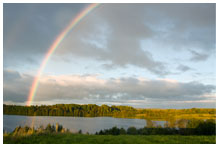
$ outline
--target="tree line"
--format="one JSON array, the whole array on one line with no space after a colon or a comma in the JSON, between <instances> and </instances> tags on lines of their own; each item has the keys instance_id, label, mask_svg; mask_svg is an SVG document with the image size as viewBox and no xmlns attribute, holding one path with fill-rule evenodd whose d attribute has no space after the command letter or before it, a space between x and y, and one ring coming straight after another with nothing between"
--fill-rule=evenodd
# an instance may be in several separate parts
<instances>
[{"instance_id":1,"label":"tree line","mask_svg":"<svg viewBox=\"0 0 219 147\"><path fill-rule=\"evenodd\" d=\"M146 127L138 129L134 127L130 127L126 130L123 128L117 128L116 126L112 128L108 129L101 130L98 132L96 132L96 135L135 135L216 135L216 124L215 120L205 120L207 121L198 122L197 120L196 125L198 125L194 128L190 127L186 128L172 128L166 127L168 128L162 127ZM193 121L192 123L194 123Z\"/></svg>"},{"instance_id":2,"label":"tree line","mask_svg":"<svg viewBox=\"0 0 219 147\"><path fill-rule=\"evenodd\" d=\"M3 113L5 114L18 115L37 116L69 116L88 117L108 116L132 116L134 115L136 110L132 107L126 106L111 106L103 105L99 106L94 104L81 105L75 104L58 104L54 105L30 106L7 105L3 104Z\"/></svg>"},{"instance_id":3,"label":"tree line","mask_svg":"<svg viewBox=\"0 0 219 147\"><path fill-rule=\"evenodd\" d=\"M198 117L203 115L205 120L207 116L212 116L215 120L216 114L216 109L193 108L191 109L138 109L128 106L114 106L116 105L111 106L103 105L99 106L94 104L87 104L83 105L73 104L65 104L47 105L43 105L39 106L35 105L29 106L9 105L3 104L3 114L14 115L39 116L65 116L86 117L94 117L107 116L125 118L140 118L144 119L157 118L163 118L167 119L173 118L179 116L183 116L188 117L186 116L191 115L192 117L196 116Z\"/></svg>"}]
</instances>

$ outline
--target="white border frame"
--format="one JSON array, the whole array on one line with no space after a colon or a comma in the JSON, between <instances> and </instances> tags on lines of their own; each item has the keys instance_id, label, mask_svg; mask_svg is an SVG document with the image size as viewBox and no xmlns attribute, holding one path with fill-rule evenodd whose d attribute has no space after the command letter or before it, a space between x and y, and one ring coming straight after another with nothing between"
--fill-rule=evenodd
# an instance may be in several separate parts
<instances>
[{"instance_id":1,"label":"white border frame","mask_svg":"<svg viewBox=\"0 0 219 147\"><path fill-rule=\"evenodd\" d=\"M0 12L1 26L0 30L1 34L0 38L1 46L0 51L1 49L0 56L0 67L1 71L0 76L0 91L1 97L2 99L0 103L1 107L0 111L1 117L2 118L0 122L1 124L0 131L2 132L0 138L1 136L1 144L3 144L3 8L3 3L218 3L217 2L216 0L168 0L2 0L0 6ZM218 56L217 45L216 46L216 67L219 60L219 59L217 59ZM219 81L216 77L216 98L217 96L218 90L217 86ZM218 133L219 127L215 127L217 128L216 142L217 144L218 138ZM165 144L160 144L160 145L165 146L176 146L176 144L171 145ZM91 146L103 146L100 144L91 144ZM151 144L147 144L147 146L155 146L159 145L158 143L153 145ZM129 147L133 146L132 144L128 144L124 145L124 144L121 146L129 146ZM216 20L218 20L218 13L217 9L216 10ZM17 144L17 146L28 146L30 145ZM218 38L216 37L216 45L219 41ZM186 145L181 144L177 144L177 146L184 146ZM216 68L216 76L217 78L218 68ZM205 144L201 145L201 144L196 145L199 146L206 146ZM76 146L86 146L82 144L78 145ZM216 36L217 36L218 32L217 28L216 31ZM146 146L143 144L139 145L136 146ZM218 103L216 101L216 108L217 108ZM218 114L219 110L216 109L216 114L217 112ZM31 145L36 146L40 146L37 144ZM213 145L207 145L210 146L216 146L216 144ZM109 144L107 145L103 145L106 146L112 146ZM187 144L188 146L191 146L191 144ZM218 122L218 119L216 119L216 122ZM218 5L216 4L216 9ZM4 144L5 146L9 146L5 144ZM54 146L58 146L60 145L56 145Z\"/></svg>"}]
</instances>

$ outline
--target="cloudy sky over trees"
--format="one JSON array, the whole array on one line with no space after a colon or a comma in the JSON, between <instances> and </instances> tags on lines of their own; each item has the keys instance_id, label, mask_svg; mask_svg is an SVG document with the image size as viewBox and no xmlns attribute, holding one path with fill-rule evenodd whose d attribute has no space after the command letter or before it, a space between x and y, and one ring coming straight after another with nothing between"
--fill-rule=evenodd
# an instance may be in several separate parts
<instances>
[{"instance_id":1,"label":"cloudy sky over trees","mask_svg":"<svg viewBox=\"0 0 219 147\"><path fill-rule=\"evenodd\" d=\"M180 108L203 107L216 107L216 4L201 4L103 4L92 11L73 28L61 43L50 59L39 80L39 84L33 104L77 103L81 104L94 103L92 104L125 105L146 108ZM58 35L78 13L82 11L89 4L4 4L3 24L4 28L3 47L3 69L4 73L3 90L4 103L9 104L25 104L27 100L28 94L33 80L48 49Z\"/></svg>"}]
</instances>

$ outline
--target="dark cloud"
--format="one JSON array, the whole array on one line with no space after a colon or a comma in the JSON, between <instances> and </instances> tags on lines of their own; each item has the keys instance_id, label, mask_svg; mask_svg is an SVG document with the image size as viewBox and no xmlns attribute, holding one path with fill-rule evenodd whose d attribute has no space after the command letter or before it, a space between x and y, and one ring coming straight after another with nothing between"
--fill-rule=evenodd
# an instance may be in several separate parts
<instances>
[{"instance_id":1,"label":"dark cloud","mask_svg":"<svg viewBox=\"0 0 219 147\"><path fill-rule=\"evenodd\" d=\"M146 69L152 73L160 76L170 74L166 64L158 59L155 59L151 52L147 47L143 48L140 43L143 40L149 40L159 46L153 50L164 48L171 48L175 50L186 49L191 48L195 50L201 50L204 52L214 53L216 41L215 39L216 25L215 13L216 9L215 4L104 4L93 11L74 28L64 40L56 51L56 54L59 59L66 58L74 58L74 56L93 59L102 62L110 62L104 65L108 69L120 67L125 67L132 65ZM76 15L80 11L84 8L85 4L4 4L4 67L11 65L17 66L23 63L35 64L39 62L55 38L61 31ZM194 60L200 60L208 57L203 56L194 58Z\"/></svg>"},{"instance_id":2,"label":"dark cloud","mask_svg":"<svg viewBox=\"0 0 219 147\"><path fill-rule=\"evenodd\" d=\"M21 78L20 74L19 73L19 72L11 70L3 70L3 74L4 80L5 81L7 82L16 80Z\"/></svg>"},{"instance_id":3,"label":"dark cloud","mask_svg":"<svg viewBox=\"0 0 219 147\"><path fill-rule=\"evenodd\" d=\"M35 64L39 62L47 51L50 45L55 39L55 38L61 31L69 22L86 4L76 4L78 5L70 4L23 4L4 4L3 9L4 13L3 20L4 32L3 37L4 47L3 45L4 51L4 67L11 66L22 66L24 63ZM64 12L71 14L64 16L60 14Z\"/></svg>"},{"instance_id":4,"label":"dark cloud","mask_svg":"<svg viewBox=\"0 0 219 147\"><path fill-rule=\"evenodd\" d=\"M142 50L140 46L140 40L146 38L153 36L153 31L145 25L142 16L137 15L133 15L130 11L130 5L102 5L91 14L84 20L80 26L82 29L76 30L70 34L63 42L63 43L59 48L58 52L63 53L71 50L73 55L85 57L90 57L95 59L99 61L105 61L110 62L102 66L108 69L112 69L118 67L127 67L128 65L132 65L147 69L149 71L158 75L164 75L168 73L165 68L165 64L154 59L152 54L148 51ZM74 40L71 39L74 38ZM83 38L83 40L80 39Z\"/></svg>"},{"instance_id":5,"label":"dark cloud","mask_svg":"<svg viewBox=\"0 0 219 147\"><path fill-rule=\"evenodd\" d=\"M163 48L171 48L175 50L186 50L189 48L193 48L196 50L201 50L204 52L211 52L215 50L215 4L136 4L106 4L101 6L86 18L80 26L82 28L74 31L63 43L58 51L63 52L68 52L72 49L72 54L84 57L94 58L99 61L105 61L110 62L102 66L108 69L114 69L117 67L127 67L128 65L132 65L147 69L149 71L158 75L166 75L170 73L167 68L166 63L164 63L158 59L154 59L147 47L143 49L140 45L140 40L149 40L158 45L158 49ZM82 42L80 38L84 38Z\"/></svg>"},{"instance_id":6,"label":"dark cloud","mask_svg":"<svg viewBox=\"0 0 219 147\"><path fill-rule=\"evenodd\" d=\"M22 74L22 75L19 73L15 71L8 70L4 70L3 73L3 100L5 101L22 102L26 101L33 78L33 77L28 75Z\"/></svg>"},{"instance_id":7,"label":"dark cloud","mask_svg":"<svg viewBox=\"0 0 219 147\"><path fill-rule=\"evenodd\" d=\"M185 72L193 69L188 66L180 64L177 68L179 70L183 72Z\"/></svg>"},{"instance_id":8,"label":"dark cloud","mask_svg":"<svg viewBox=\"0 0 219 147\"><path fill-rule=\"evenodd\" d=\"M196 61L196 62L200 61L204 61L208 59L209 55L204 53L200 53L193 50L190 50L190 51L192 55L193 56L189 59L192 61Z\"/></svg>"},{"instance_id":9,"label":"dark cloud","mask_svg":"<svg viewBox=\"0 0 219 147\"><path fill-rule=\"evenodd\" d=\"M176 50L187 50L188 48L192 48L203 51L208 52L214 52L215 48L216 40L216 4L150 4L147 10L149 15L148 16L150 21L147 22L148 25L153 28L156 33L155 37L151 39L154 40L154 43L161 44L166 47L169 47ZM155 13L151 12L155 11Z\"/></svg>"}]
</instances>

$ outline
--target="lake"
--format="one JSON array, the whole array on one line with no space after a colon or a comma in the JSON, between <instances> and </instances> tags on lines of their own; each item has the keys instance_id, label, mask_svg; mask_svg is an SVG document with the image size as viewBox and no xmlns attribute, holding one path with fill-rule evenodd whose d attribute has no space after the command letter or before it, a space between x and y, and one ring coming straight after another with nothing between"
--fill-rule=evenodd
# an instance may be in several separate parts
<instances>
[{"instance_id":1,"label":"lake","mask_svg":"<svg viewBox=\"0 0 219 147\"><path fill-rule=\"evenodd\" d=\"M103 117L66 117L46 116L30 116L10 115L3 115L3 129L8 132L12 132L17 126L24 126L26 125L32 127L30 126L38 127L41 125L45 126L50 123L55 125L57 123L62 124L64 128L68 128L71 132L77 132L81 129L83 133L89 132L89 133L93 134L100 131L102 129L108 129L113 127L116 126L119 128L124 127L122 128L126 129L132 126L133 126L137 128L142 128L146 126L146 120L142 119L129 119L123 118Z\"/></svg>"}]
</instances>

